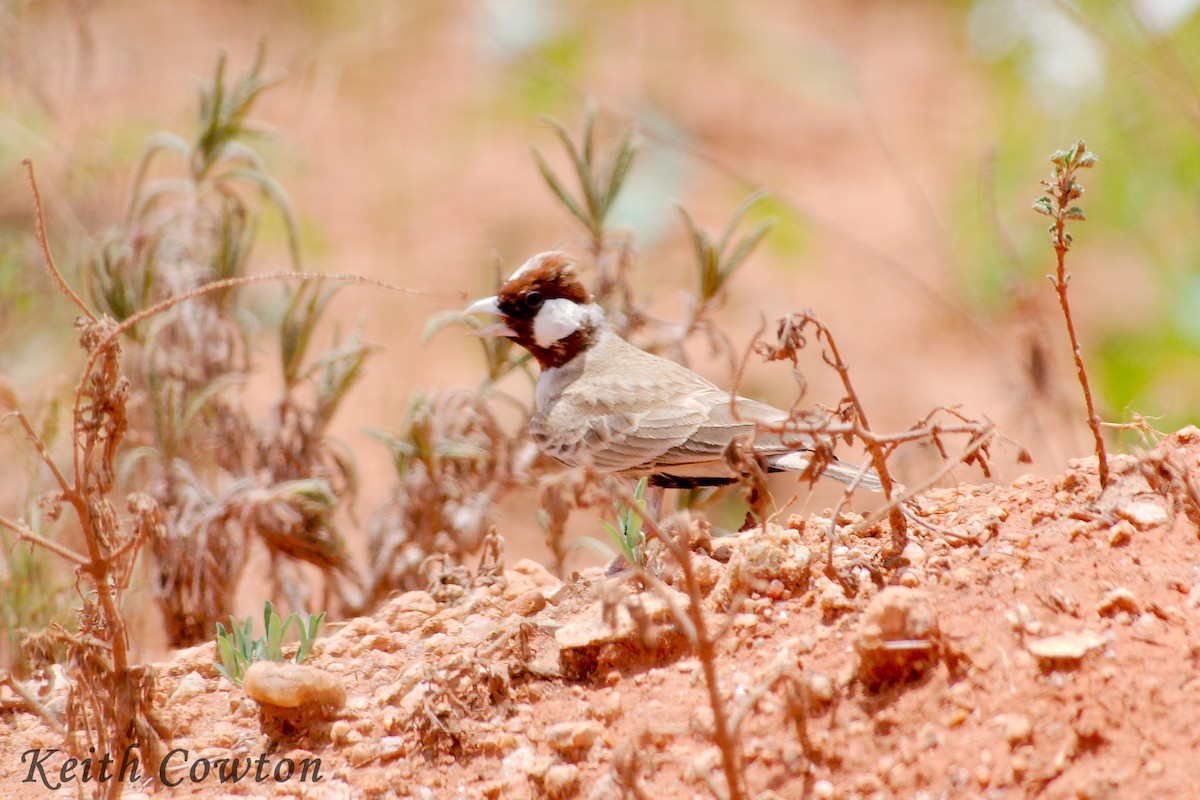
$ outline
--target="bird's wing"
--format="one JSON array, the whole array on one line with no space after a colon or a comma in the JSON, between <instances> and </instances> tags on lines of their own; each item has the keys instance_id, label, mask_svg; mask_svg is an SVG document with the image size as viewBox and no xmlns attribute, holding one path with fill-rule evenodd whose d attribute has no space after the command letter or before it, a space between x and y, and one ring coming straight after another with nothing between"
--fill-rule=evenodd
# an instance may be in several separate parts
<instances>
[{"instance_id":1,"label":"bird's wing","mask_svg":"<svg viewBox=\"0 0 1200 800\"><path fill-rule=\"evenodd\" d=\"M755 433L756 425L777 426L788 418L786 413L767 404L741 397L731 400L729 393L717 390L698 395L695 399L706 406L708 410L705 420L688 439L660 456L656 461L656 465L669 466L708 463L712 463L724 473L728 471L723 465L723 453L735 437ZM761 430L755 441L756 449L767 455L789 451L796 448L783 445L776 434Z\"/></svg>"},{"instance_id":2,"label":"bird's wing","mask_svg":"<svg viewBox=\"0 0 1200 800\"><path fill-rule=\"evenodd\" d=\"M603 398L585 397L566 392L546 413L535 416L530 431L542 449L562 461L577 466L588 465L605 472L623 472L643 469L655 463L662 455L683 444L705 422L707 406L690 397L659 398L657 387L629 385L608 388Z\"/></svg>"}]
</instances>

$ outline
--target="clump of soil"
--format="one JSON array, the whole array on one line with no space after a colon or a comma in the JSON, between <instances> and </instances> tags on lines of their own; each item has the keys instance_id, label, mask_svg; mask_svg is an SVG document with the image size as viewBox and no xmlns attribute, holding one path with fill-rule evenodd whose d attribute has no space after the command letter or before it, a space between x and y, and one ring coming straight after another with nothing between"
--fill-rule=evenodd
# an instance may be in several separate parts
<instances>
[{"instance_id":1,"label":"clump of soil","mask_svg":"<svg viewBox=\"0 0 1200 800\"><path fill-rule=\"evenodd\" d=\"M933 489L919 499L914 512L941 532L916 527L901 560L880 566L881 531L835 543L832 572L826 566L828 530L851 528L855 515L816 515L699 543L712 630L722 630L716 666L753 796L842 798L933 797L1157 798L1190 796L1200 780L1200 728L1194 721L1200 694L1200 542L1183 493L1154 478L1152 458L1112 457L1113 484L1101 494L1093 459L1079 459L1060 478L1021 478L1010 484ZM320 766L320 780L278 779L221 786L214 777L180 783L175 792L346 796L619 798L706 796L706 782L720 780L702 671L671 608L687 599L671 589L640 592L595 570L561 583L535 562L523 561L473 582L455 597L408 591L317 643L309 664L340 677L349 697L322 740L279 746L264 732L255 703L215 673L212 645L195 648L158 667L158 701L190 759L245 758ZM0 716L0 781L14 797L42 796L44 786L27 782L23 751L57 746L57 738L31 713L7 712ZM1200 465L1200 431L1186 428L1161 445L1193 476ZM60 686L44 699L52 707Z\"/></svg>"}]
</instances>

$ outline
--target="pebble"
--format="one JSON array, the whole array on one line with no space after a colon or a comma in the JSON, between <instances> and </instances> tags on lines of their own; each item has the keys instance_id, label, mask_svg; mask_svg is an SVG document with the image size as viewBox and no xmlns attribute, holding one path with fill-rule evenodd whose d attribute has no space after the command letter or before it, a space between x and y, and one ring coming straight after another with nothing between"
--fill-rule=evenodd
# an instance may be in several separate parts
<instances>
[{"instance_id":1,"label":"pebble","mask_svg":"<svg viewBox=\"0 0 1200 800\"><path fill-rule=\"evenodd\" d=\"M1101 647L1105 644L1105 638L1089 629L1080 632L1066 633L1034 640L1026 645L1027 650L1040 660L1047 663L1079 661L1088 651Z\"/></svg>"},{"instance_id":2,"label":"pebble","mask_svg":"<svg viewBox=\"0 0 1200 800\"><path fill-rule=\"evenodd\" d=\"M1169 518L1168 512L1159 503L1148 500L1131 500L1119 504L1113 510L1116 516L1129 522L1139 531L1145 531L1167 523Z\"/></svg>"},{"instance_id":3,"label":"pebble","mask_svg":"<svg viewBox=\"0 0 1200 800\"><path fill-rule=\"evenodd\" d=\"M206 691L207 683L203 677L196 671L192 671L180 679L176 689L169 698L169 704L180 704L185 703Z\"/></svg>"},{"instance_id":4,"label":"pebble","mask_svg":"<svg viewBox=\"0 0 1200 800\"><path fill-rule=\"evenodd\" d=\"M831 676L825 673L814 673L808 679L808 686L811 698L815 705L823 706L832 702L835 690L834 682Z\"/></svg>"},{"instance_id":5,"label":"pebble","mask_svg":"<svg viewBox=\"0 0 1200 800\"><path fill-rule=\"evenodd\" d=\"M404 755L405 749L405 737L396 735L383 737L379 742L379 758L383 761L393 760Z\"/></svg>"},{"instance_id":6,"label":"pebble","mask_svg":"<svg viewBox=\"0 0 1200 800\"><path fill-rule=\"evenodd\" d=\"M543 737L546 743L554 750L561 753L568 753L588 749L603 736L604 728L599 723L592 721L576 721L554 724L546 729Z\"/></svg>"},{"instance_id":7,"label":"pebble","mask_svg":"<svg viewBox=\"0 0 1200 800\"><path fill-rule=\"evenodd\" d=\"M919 675L937 661L940 636L936 609L929 595L921 591L899 586L888 586L871 601L854 637L853 646L858 656L857 675L868 687L876 687L889 682L906 680Z\"/></svg>"},{"instance_id":8,"label":"pebble","mask_svg":"<svg viewBox=\"0 0 1200 800\"><path fill-rule=\"evenodd\" d=\"M505 616L514 614L524 617L532 616L545 608L547 601L541 589L530 589L511 601L505 609Z\"/></svg>"},{"instance_id":9,"label":"pebble","mask_svg":"<svg viewBox=\"0 0 1200 800\"><path fill-rule=\"evenodd\" d=\"M543 788L547 797L553 800L558 800L572 796L576 792L579 782L579 768L570 764L556 764L547 769L543 778Z\"/></svg>"},{"instance_id":10,"label":"pebble","mask_svg":"<svg viewBox=\"0 0 1200 800\"><path fill-rule=\"evenodd\" d=\"M359 767L363 766L375 759L376 755L375 747L366 742L360 742L351 746L346 752L346 759L352 766Z\"/></svg>"},{"instance_id":11,"label":"pebble","mask_svg":"<svg viewBox=\"0 0 1200 800\"><path fill-rule=\"evenodd\" d=\"M733 628L752 631L757 627L759 620L757 616L753 614L738 614L734 617L733 624Z\"/></svg>"},{"instance_id":12,"label":"pebble","mask_svg":"<svg viewBox=\"0 0 1200 800\"><path fill-rule=\"evenodd\" d=\"M338 677L321 669L307 665L264 661L254 663L247 669L243 678L243 687L247 695L257 702L283 708L295 708L305 705L339 708L346 703L346 690Z\"/></svg>"},{"instance_id":13,"label":"pebble","mask_svg":"<svg viewBox=\"0 0 1200 800\"><path fill-rule=\"evenodd\" d=\"M1124 587L1117 587L1106 593L1096 607L1097 613L1101 616L1111 617L1121 612L1125 612L1129 614L1139 614L1141 610L1140 604L1133 592Z\"/></svg>"},{"instance_id":14,"label":"pebble","mask_svg":"<svg viewBox=\"0 0 1200 800\"><path fill-rule=\"evenodd\" d=\"M1109 530L1108 539L1110 547L1119 547L1129 543L1132 539L1135 528L1128 520L1123 519L1114 524Z\"/></svg>"},{"instance_id":15,"label":"pebble","mask_svg":"<svg viewBox=\"0 0 1200 800\"><path fill-rule=\"evenodd\" d=\"M1022 714L1000 714L993 718L993 722L1000 726L1003 737L1012 748L1028 743L1032 740L1033 732L1032 724L1029 718Z\"/></svg>"}]
</instances>

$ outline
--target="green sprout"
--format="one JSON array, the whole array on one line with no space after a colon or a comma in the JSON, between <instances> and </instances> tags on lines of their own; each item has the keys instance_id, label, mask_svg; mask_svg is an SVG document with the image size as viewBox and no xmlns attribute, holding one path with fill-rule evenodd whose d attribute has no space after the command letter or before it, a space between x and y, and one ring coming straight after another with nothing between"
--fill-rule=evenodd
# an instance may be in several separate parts
<instances>
[{"instance_id":1,"label":"green sprout","mask_svg":"<svg viewBox=\"0 0 1200 800\"><path fill-rule=\"evenodd\" d=\"M649 480L644 477L638 481L634 495L637 508L629 508L614 500L614 508L617 514L617 524L615 525L606 520L602 521L610 539L628 564L639 567L645 567L645 535L642 529L642 513L646 508L644 494Z\"/></svg>"},{"instance_id":2,"label":"green sprout","mask_svg":"<svg viewBox=\"0 0 1200 800\"><path fill-rule=\"evenodd\" d=\"M264 635L254 639L252 618L247 617L241 627L232 616L229 631L218 621L216 643L221 663L216 665L217 672L232 682L240 686L245 671L250 664L260 661L283 662L283 639L294 622L299 638L299 644L292 662L299 664L306 660L325 617L325 612L307 616L307 625L300 614L293 613L283 620L277 613L272 602L268 600L264 605Z\"/></svg>"},{"instance_id":3,"label":"green sprout","mask_svg":"<svg viewBox=\"0 0 1200 800\"><path fill-rule=\"evenodd\" d=\"M768 195L764 192L754 192L737 207L719 238L715 239L700 227L682 205L676 206L688 231L691 241L698 273L698 293L701 307L707 307L716 304L736 269L744 262L769 232L775 223L773 219L763 221L748 234L735 243L733 239L735 232L752 208Z\"/></svg>"},{"instance_id":4,"label":"green sprout","mask_svg":"<svg viewBox=\"0 0 1200 800\"><path fill-rule=\"evenodd\" d=\"M573 196L551 168L543 154L535 147L532 152L538 167L547 185L567 210L586 227L592 240L594 252L598 254L603 247L606 219L635 159L637 152L637 141L632 129L625 131L610 148L598 164L595 155L594 128L596 109L591 104L585 110L579 147L561 122L547 118L546 122L553 128L570 159L580 188L580 197Z\"/></svg>"}]
</instances>

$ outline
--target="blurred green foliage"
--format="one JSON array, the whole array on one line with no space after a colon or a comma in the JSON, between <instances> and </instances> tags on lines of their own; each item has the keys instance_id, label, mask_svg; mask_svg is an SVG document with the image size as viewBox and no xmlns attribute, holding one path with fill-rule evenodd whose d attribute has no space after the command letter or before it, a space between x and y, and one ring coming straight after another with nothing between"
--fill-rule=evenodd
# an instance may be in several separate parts
<instances>
[{"instance_id":1,"label":"blurred green foliage","mask_svg":"<svg viewBox=\"0 0 1200 800\"><path fill-rule=\"evenodd\" d=\"M1047 0L1026 5L1051 14L1046 23L1069 27L1092 47L1074 51L1080 61L1073 65L1067 47L1062 62L1043 62L1034 37L1013 41L978 73L987 92L989 137L995 143L976 169L964 169L952 224L965 299L983 312L1000 317L1017 312L1028 293L1045 291L1045 275L1054 268L1043 224L1029 222L1022 201L1042 174L1045 154L1061 141L1086 136L1091 148L1104 157L1103 168L1090 178L1086 197L1089 225L1080 230L1069 267L1076 297L1108 299L1121 294L1095 282L1119 280L1151 305L1136 309L1136 323L1124 307L1107 316L1115 321L1085 331L1084 353L1097 367L1105 420L1128 421L1131 412L1164 416L1158 428L1169 431L1200 418L1200 381L1190 379L1200 365L1200 338L1195 331L1200 305L1192 289L1200 272L1200 238L1195 236L1200 181L1198 87L1200 83L1200 15L1193 12L1181 26L1159 32L1135 13L1132 3L1106 0L1078 7ZM965 28L980 9L1019 5L1011 0L978 0L961 8ZM1079 86L1065 89L1063 76L1035 72L1037 63L1064 71L1079 70ZM1096 79L1094 58L1103 70Z\"/></svg>"}]
</instances>

